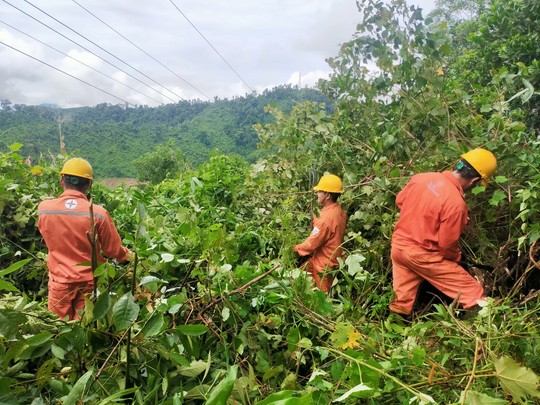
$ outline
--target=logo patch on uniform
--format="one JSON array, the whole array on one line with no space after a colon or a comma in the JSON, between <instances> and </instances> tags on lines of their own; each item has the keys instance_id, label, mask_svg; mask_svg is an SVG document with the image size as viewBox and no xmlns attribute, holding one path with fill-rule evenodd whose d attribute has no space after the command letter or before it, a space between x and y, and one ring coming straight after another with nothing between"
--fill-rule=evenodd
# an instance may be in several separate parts
<instances>
[{"instance_id":1,"label":"logo patch on uniform","mask_svg":"<svg viewBox=\"0 0 540 405\"><path fill-rule=\"evenodd\" d=\"M314 236L318 235L320 231L320 229L316 227L314 227L311 233Z\"/></svg>"},{"instance_id":2,"label":"logo patch on uniform","mask_svg":"<svg viewBox=\"0 0 540 405\"><path fill-rule=\"evenodd\" d=\"M65 207L68 209L75 209L77 207L78 203L75 199L68 199L65 203Z\"/></svg>"}]
</instances>

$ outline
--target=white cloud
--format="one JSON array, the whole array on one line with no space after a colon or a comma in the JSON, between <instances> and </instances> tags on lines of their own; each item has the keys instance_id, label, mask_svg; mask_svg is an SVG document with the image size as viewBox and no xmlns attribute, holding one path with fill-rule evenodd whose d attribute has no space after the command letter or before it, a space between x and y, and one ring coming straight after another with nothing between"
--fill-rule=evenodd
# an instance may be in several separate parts
<instances>
[{"instance_id":1,"label":"white cloud","mask_svg":"<svg viewBox=\"0 0 540 405\"><path fill-rule=\"evenodd\" d=\"M86 8L165 65L168 70L123 39L74 3L57 0L33 3L134 68L128 66L40 12L22 0L11 0L16 6L83 46L78 46L6 4L1 3L2 20L102 72L98 73L44 46L11 28L0 24L0 40L37 58L132 103L154 105L179 99L168 90L186 99L205 99L201 92L210 98L242 96L253 90L259 91L282 84L314 85L319 78L328 76L329 68L324 59L337 55L340 44L350 39L360 18L354 0L173 0L200 33L167 1L161 3L126 0L77 0ZM0 97L27 104L56 103L63 106L92 105L103 102L119 103L120 101L0 44ZM236 72L232 70L206 41L210 42ZM107 78L104 74L112 77L137 91ZM139 81L146 83L166 95L159 94ZM159 83L154 83L133 68Z\"/></svg>"},{"instance_id":2,"label":"white cloud","mask_svg":"<svg viewBox=\"0 0 540 405\"><path fill-rule=\"evenodd\" d=\"M317 70L303 73L301 72L293 72L290 76L286 83L294 86L305 87L314 87L321 78L326 78L330 75L330 71Z\"/></svg>"}]
</instances>

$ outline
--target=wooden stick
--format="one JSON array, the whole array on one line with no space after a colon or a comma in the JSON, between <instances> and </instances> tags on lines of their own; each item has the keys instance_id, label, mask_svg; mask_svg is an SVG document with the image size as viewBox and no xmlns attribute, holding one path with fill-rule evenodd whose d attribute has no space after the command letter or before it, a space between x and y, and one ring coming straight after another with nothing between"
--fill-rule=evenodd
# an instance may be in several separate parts
<instances>
[{"instance_id":1,"label":"wooden stick","mask_svg":"<svg viewBox=\"0 0 540 405\"><path fill-rule=\"evenodd\" d=\"M236 294L244 292L247 288L256 283L262 279L266 277L279 267L276 263L276 265L266 272L255 278L250 281L242 286L232 291L227 294L229 297ZM201 319L202 315L208 310L217 304L223 301L223 296L218 296L213 299L198 315L198 319Z\"/></svg>"},{"instance_id":2,"label":"wooden stick","mask_svg":"<svg viewBox=\"0 0 540 405\"><path fill-rule=\"evenodd\" d=\"M466 386L463 392L463 398L461 402L461 405L465 404L467 392L468 392L470 388L475 377L476 369L477 365L477 361L479 354L478 355L480 339L476 336L476 340L475 349L473 363L473 368L470 375Z\"/></svg>"},{"instance_id":3,"label":"wooden stick","mask_svg":"<svg viewBox=\"0 0 540 405\"><path fill-rule=\"evenodd\" d=\"M90 202L89 212L90 218L90 231L86 233L86 234L91 246L91 262L92 273L93 275L98 266L97 253L96 243L97 239L95 228L94 214L93 207L93 201L91 197ZM97 287L95 278L94 281L94 298L96 298Z\"/></svg>"}]
</instances>

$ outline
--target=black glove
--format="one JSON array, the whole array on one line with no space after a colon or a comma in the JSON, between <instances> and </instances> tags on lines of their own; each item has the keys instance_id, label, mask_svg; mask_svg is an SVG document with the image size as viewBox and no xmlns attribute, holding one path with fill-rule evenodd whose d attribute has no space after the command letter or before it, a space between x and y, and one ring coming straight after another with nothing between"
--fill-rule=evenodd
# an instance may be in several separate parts
<instances>
[{"instance_id":1,"label":"black glove","mask_svg":"<svg viewBox=\"0 0 540 405\"><path fill-rule=\"evenodd\" d=\"M463 268L468 271L470 268L470 264L465 260L461 260L456 263L461 266Z\"/></svg>"},{"instance_id":2,"label":"black glove","mask_svg":"<svg viewBox=\"0 0 540 405\"><path fill-rule=\"evenodd\" d=\"M311 257L311 255L308 255L304 256L299 256L296 260L296 267L300 267L304 265Z\"/></svg>"}]
</instances>

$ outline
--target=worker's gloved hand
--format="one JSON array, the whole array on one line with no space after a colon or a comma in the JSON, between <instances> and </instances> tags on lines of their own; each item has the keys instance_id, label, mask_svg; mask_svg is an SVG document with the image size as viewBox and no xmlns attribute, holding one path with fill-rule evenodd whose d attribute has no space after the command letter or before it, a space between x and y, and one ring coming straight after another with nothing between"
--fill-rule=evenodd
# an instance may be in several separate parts
<instances>
[{"instance_id":1,"label":"worker's gloved hand","mask_svg":"<svg viewBox=\"0 0 540 405\"><path fill-rule=\"evenodd\" d=\"M305 256L298 256L298 258L296 260L296 267L301 267L308 261L311 256L309 255Z\"/></svg>"},{"instance_id":2,"label":"worker's gloved hand","mask_svg":"<svg viewBox=\"0 0 540 405\"><path fill-rule=\"evenodd\" d=\"M462 253L461 252L459 260L457 262L461 267L468 271L472 265L472 264L467 255Z\"/></svg>"},{"instance_id":3,"label":"worker's gloved hand","mask_svg":"<svg viewBox=\"0 0 540 405\"><path fill-rule=\"evenodd\" d=\"M461 260L457 262L457 264L466 270L468 270L470 266L470 264L465 260Z\"/></svg>"}]
</instances>

